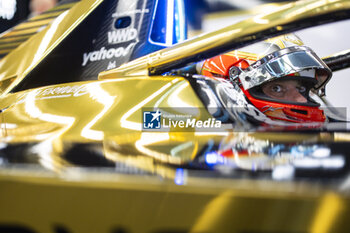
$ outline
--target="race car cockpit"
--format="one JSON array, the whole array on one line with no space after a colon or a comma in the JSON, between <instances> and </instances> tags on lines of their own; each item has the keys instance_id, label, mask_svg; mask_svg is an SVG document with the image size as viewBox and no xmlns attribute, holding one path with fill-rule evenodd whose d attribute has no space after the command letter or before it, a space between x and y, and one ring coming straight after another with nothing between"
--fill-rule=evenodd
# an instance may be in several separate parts
<instances>
[{"instance_id":1,"label":"race car cockpit","mask_svg":"<svg viewBox=\"0 0 350 233\"><path fill-rule=\"evenodd\" d=\"M204 61L198 72L208 77L217 78L223 78L231 82L235 91L241 96L245 97L247 104L274 120L300 123L315 122L322 122L327 121L323 110L319 107L322 105L312 98L317 95L323 96L325 92L325 86L332 76L332 72L327 66L310 48L303 46L303 42L295 35L291 34L280 36L237 50L208 59ZM230 97L235 98L236 94Z\"/></svg>"}]
</instances>

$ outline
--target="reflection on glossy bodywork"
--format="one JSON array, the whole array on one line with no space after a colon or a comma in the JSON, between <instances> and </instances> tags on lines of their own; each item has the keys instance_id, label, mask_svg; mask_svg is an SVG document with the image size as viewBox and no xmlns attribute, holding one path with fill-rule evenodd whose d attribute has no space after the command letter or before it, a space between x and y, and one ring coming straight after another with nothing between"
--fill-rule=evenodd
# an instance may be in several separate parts
<instances>
[{"instance_id":1,"label":"reflection on glossy bodywork","mask_svg":"<svg viewBox=\"0 0 350 233\"><path fill-rule=\"evenodd\" d=\"M172 75L171 69L184 64L274 35L287 31L316 24L311 20L323 16L328 20L334 15L335 20L348 16L350 6L348 1L301 1L283 6L281 10L259 16L210 34L132 61L118 68L103 72L89 81L67 80L51 84L50 75L42 78L50 84L34 88L12 89L41 62L46 62L45 56L56 47L75 26L105 0L84 0L27 43L27 47L16 50L0 61L0 80L1 86L0 111L0 177L1 191L0 232L2 223L22 223L26 227L41 231L88 232L92 230L96 232L114 231L119 232L222 232L347 232L349 224L349 182L350 152L349 135L345 127L342 132L327 131L320 127L287 126L280 124L276 127L251 127L248 116L262 116L245 106L243 112L233 108L234 102L242 99L229 98L240 93L234 91L230 83L198 76L186 76ZM146 131L142 128L144 108L155 112L165 108L169 114L186 114L188 109L193 109L193 116L200 118L219 118L223 122L219 132L182 131L175 127L163 132ZM93 52L97 57L106 50L84 51L79 57L90 63ZM79 213L68 218L62 208L72 208ZM31 213L33 206L50 206L44 210L38 208L36 214ZM303 22L306 18L306 24L298 25L294 21ZM243 126L236 132L235 124ZM168 76L156 76L166 71ZM228 109L221 109L222 101ZM147 14L145 10L134 14ZM176 5L176 0L168 2Z\"/></svg>"},{"instance_id":2,"label":"reflection on glossy bodywork","mask_svg":"<svg viewBox=\"0 0 350 233\"><path fill-rule=\"evenodd\" d=\"M73 7L70 11L63 13L57 21L53 24L44 29L43 31L29 39L26 43L25 49L18 48L9 54L0 61L0 82L4 82L9 78L16 76L16 80L8 86L3 86L1 90L2 94L6 94L13 88L22 81L23 78L50 52L86 17L103 1L101 0L90 0L86 1L83 1ZM46 38L46 43L40 43ZM18 57L22 57L19 61ZM37 51L41 51L38 54ZM59 22L63 23L58 24Z\"/></svg>"}]
</instances>

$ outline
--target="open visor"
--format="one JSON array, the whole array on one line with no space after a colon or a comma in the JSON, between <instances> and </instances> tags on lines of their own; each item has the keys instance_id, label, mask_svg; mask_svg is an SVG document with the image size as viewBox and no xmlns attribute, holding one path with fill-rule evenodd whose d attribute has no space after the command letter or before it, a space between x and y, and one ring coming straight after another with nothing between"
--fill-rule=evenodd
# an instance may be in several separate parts
<instances>
[{"instance_id":1,"label":"open visor","mask_svg":"<svg viewBox=\"0 0 350 233\"><path fill-rule=\"evenodd\" d=\"M315 86L312 88L316 90L323 87L328 82L332 75L331 71L328 67L310 48L303 46L296 47L289 47L267 55L250 66L239 74L239 78L245 90L247 90L253 87L260 85L265 82L292 74L298 77L298 75L309 78L316 79ZM308 72L313 70L316 72Z\"/></svg>"}]
</instances>

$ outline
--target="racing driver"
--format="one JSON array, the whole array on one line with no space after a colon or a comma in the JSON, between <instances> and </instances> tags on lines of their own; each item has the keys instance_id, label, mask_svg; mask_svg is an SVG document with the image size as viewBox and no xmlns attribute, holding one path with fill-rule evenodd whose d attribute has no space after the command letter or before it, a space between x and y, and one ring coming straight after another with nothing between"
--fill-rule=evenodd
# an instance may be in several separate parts
<instances>
[{"instance_id":1,"label":"racing driver","mask_svg":"<svg viewBox=\"0 0 350 233\"><path fill-rule=\"evenodd\" d=\"M292 34L288 34L274 38L246 47L239 51L237 50L205 60L196 71L206 76L218 78L224 78L230 80L235 87L241 94L245 96L246 100L261 112L271 119L292 122L304 123L313 122L325 122L326 118L322 109L320 109L320 104L311 98L324 95L325 86L331 77L331 71L323 61L309 48L303 45L302 41L296 36Z\"/></svg>"}]
</instances>

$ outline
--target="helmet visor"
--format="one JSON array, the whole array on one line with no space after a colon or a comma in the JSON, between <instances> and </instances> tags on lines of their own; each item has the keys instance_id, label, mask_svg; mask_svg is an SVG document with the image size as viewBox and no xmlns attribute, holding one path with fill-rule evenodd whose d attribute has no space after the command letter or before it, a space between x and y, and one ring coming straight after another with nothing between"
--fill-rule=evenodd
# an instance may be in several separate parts
<instances>
[{"instance_id":1,"label":"helmet visor","mask_svg":"<svg viewBox=\"0 0 350 233\"><path fill-rule=\"evenodd\" d=\"M274 79L284 77L292 74L295 76L302 76L308 78L315 79L316 81L313 89L318 89L322 87L327 83L331 76L331 71L323 61L310 49L307 47L302 46L298 47L291 47L272 53L257 61L245 70L240 73L239 78L245 90L252 88ZM309 72L314 71L316 72Z\"/></svg>"}]
</instances>

